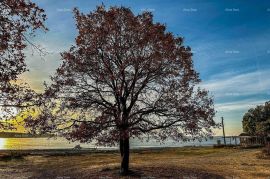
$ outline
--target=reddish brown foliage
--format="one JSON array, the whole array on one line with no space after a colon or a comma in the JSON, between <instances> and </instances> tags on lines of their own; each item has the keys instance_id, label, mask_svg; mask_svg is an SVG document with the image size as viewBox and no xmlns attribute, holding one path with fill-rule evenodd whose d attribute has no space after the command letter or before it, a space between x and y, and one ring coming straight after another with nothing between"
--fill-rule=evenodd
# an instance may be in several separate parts
<instances>
[{"instance_id":1,"label":"reddish brown foliage","mask_svg":"<svg viewBox=\"0 0 270 179\"><path fill-rule=\"evenodd\" d=\"M61 54L63 62L52 79L52 85L46 89L45 97L49 100L45 105L41 114L37 119L28 118L26 125L40 132L59 132L69 139L84 142L96 140L98 144L113 145L119 142L122 159L121 172L127 175L129 159L129 137L151 136L159 140L170 138L177 140L185 139L190 136L201 137L211 134L212 128L215 124L213 117L215 112L213 108L213 102L206 91L196 87L200 81L198 75L193 66L191 48L183 46L183 39L179 37L174 37L172 33L167 32L163 24L153 22L152 14L148 12L135 16L130 9L123 7L112 7L106 11L104 6L100 6L93 12L87 15L81 14L76 8L74 11L79 33L75 45L68 51Z\"/></svg>"},{"instance_id":2,"label":"reddish brown foliage","mask_svg":"<svg viewBox=\"0 0 270 179\"><path fill-rule=\"evenodd\" d=\"M30 1L22 0L1 0L0 3L0 103L1 111L6 110L3 112L9 116L11 115L7 113L10 113L14 108L9 107L21 107L27 105L32 102L32 99L35 95L32 90L23 88L19 86L10 83L11 81L15 81L20 74L26 71L25 58L23 51L26 47L27 43L33 44L26 38L26 34L33 35L33 33L36 29L40 29L47 30L43 22L47 19L43 9L39 8L36 4ZM0 116L1 119L4 116Z\"/></svg>"},{"instance_id":3,"label":"reddish brown foliage","mask_svg":"<svg viewBox=\"0 0 270 179\"><path fill-rule=\"evenodd\" d=\"M80 13L76 8L74 12L79 34L76 40L76 45L62 55L63 62L52 79L53 83L45 93L47 97L52 97L57 100L46 105L46 109L41 118L28 120L28 126L38 129L48 129L52 132L61 131L71 139L86 142L96 139L98 143L107 145L119 142L119 138L139 137L146 134L162 140L170 137L176 140L185 139L185 136L196 136L200 137L211 134L211 127L216 125L213 119L214 114L213 101L208 95L207 91L197 88L199 81L198 74L193 67L191 48L183 46L183 39L179 37L174 37L172 33L166 31L166 27L162 24L153 22L152 13L146 12L135 16L130 9L122 7L112 7L108 10L101 6L87 15ZM38 123L42 124L41 128L34 124Z\"/></svg>"},{"instance_id":4,"label":"reddish brown foliage","mask_svg":"<svg viewBox=\"0 0 270 179\"><path fill-rule=\"evenodd\" d=\"M31 2L23 0L5 0L0 2L0 60L0 79L1 83L6 81L15 80L17 76L26 70L25 67L23 50L26 46L26 41L25 32L31 30L33 31L39 28L46 30L44 23L46 16L43 9L41 9L35 4Z\"/></svg>"}]
</instances>

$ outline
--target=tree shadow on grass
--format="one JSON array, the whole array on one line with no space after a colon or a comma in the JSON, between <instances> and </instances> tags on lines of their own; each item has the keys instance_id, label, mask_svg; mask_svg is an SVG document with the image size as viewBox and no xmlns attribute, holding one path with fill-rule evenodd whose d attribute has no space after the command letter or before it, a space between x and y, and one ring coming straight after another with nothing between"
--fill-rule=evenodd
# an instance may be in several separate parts
<instances>
[{"instance_id":1,"label":"tree shadow on grass","mask_svg":"<svg viewBox=\"0 0 270 179\"><path fill-rule=\"evenodd\" d=\"M195 170L183 168L173 167L168 167L156 166L154 167L132 167L127 176L121 176L121 178L135 178L148 179L169 178L187 178L206 179L210 179L208 178L215 179L221 179L225 178L225 177L205 171ZM119 169L118 167L114 167L112 168L105 168L101 169L98 173L97 178L102 178L106 179L111 178L118 178L120 177L119 173Z\"/></svg>"},{"instance_id":2,"label":"tree shadow on grass","mask_svg":"<svg viewBox=\"0 0 270 179\"><path fill-rule=\"evenodd\" d=\"M70 179L90 179L88 178L95 179L130 179L134 178L145 179L157 179L161 178L180 179L184 178L193 179L221 179L225 178L225 177L205 171L200 170L196 169L191 169L173 166L131 166L128 176L120 176L120 168L115 166L88 169L84 168L60 168L54 169L48 168L44 168L40 166L36 169L32 178L37 178L41 179L45 178Z\"/></svg>"}]
</instances>

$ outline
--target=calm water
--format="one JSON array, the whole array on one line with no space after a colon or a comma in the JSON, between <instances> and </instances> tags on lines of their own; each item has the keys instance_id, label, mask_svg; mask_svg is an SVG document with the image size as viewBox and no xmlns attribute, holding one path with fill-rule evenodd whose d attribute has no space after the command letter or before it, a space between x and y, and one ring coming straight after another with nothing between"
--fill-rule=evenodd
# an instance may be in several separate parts
<instances>
[{"instance_id":1,"label":"calm water","mask_svg":"<svg viewBox=\"0 0 270 179\"><path fill-rule=\"evenodd\" d=\"M9 149L14 149L18 150L23 149L56 149L75 148L73 147L79 144L79 145L84 148L88 148L107 149L116 149L119 147L108 147L100 146L96 147L95 145L90 143L88 144L81 144L77 142L74 143L70 142L63 138L54 139L42 138L0 138L0 150ZM217 140L219 140L223 141L221 137L214 137L213 139L205 140L201 142L197 141L187 142L174 142L169 140L162 144L158 143L154 141L144 142L138 141L140 140L132 139L130 142L131 148L138 148L159 147L173 147L194 146L211 146L215 144L217 144ZM235 144L235 140L226 139L228 140L226 140L228 144L230 143ZM239 140L237 138L236 143L239 144Z\"/></svg>"}]
</instances>

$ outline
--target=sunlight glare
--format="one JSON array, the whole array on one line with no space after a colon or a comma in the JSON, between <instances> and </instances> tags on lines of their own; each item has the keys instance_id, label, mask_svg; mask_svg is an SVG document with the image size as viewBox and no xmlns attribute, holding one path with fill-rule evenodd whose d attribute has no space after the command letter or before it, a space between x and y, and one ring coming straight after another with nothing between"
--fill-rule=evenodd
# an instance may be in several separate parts
<instances>
[{"instance_id":1,"label":"sunlight glare","mask_svg":"<svg viewBox=\"0 0 270 179\"><path fill-rule=\"evenodd\" d=\"M7 138L0 138L0 149L5 149L6 139Z\"/></svg>"}]
</instances>

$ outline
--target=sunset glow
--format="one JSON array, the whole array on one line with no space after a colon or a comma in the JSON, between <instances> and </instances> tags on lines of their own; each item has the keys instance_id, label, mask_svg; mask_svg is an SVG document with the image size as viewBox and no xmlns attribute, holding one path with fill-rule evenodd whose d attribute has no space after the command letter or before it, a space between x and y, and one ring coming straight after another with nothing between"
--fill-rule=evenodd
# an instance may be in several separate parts
<instances>
[{"instance_id":1,"label":"sunset glow","mask_svg":"<svg viewBox=\"0 0 270 179\"><path fill-rule=\"evenodd\" d=\"M0 138L0 150L3 149L7 149L5 147L7 139L5 138Z\"/></svg>"}]
</instances>

